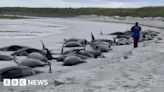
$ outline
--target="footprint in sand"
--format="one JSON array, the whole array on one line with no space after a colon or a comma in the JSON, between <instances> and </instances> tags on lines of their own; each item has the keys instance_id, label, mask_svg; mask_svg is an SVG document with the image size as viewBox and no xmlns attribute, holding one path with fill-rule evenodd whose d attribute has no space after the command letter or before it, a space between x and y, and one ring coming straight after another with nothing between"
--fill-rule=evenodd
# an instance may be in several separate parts
<instances>
[{"instance_id":1,"label":"footprint in sand","mask_svg":"<svg viewBox=\"0 0 164 92\"><path fill-rule=\"evenodd\" d=\"M84 90L82 91L84 92L95 92L94 89L86 89Z\"/></svg>"},{"instance_id":2,"label":"footprint in sand","mask_svg":"<svg viewBox=\"0 0 164 92\"><path fill-rule=\"evenodd\" d=\"M130 75L126 73L124 73L123 72L122 77L128 78Z\"/></svg>"},{"instance_id":3,"label":"footprint in sand","mask_svg":"<svg viewBox=\"0 0 164 92\"><path fill-rule=\"evenodd\" d=\"M116 88L112 87L107 89L111 90L116 90Z\"/></svg>"},{"instance_id":4,"label":"footprint in sand","mask_svg":"<svg viewBox=\"0 0 164 92\"><path fill-rule=\"evenodd\" d=\"M24 91L20 91L23 92L30 92L30 90L22 90Z\"/></svg>"},{"instance_id":5,"label":"footprint in sand","mask_svg":"<svg viewBox=\"0 0 164 92\"><path fill-rule=\"evenodd\" d=\"M119 80L121 78L115 78L115 80Z\"/></svg>"},{"instance_id":6,"label":"footprint in sand","mask_svg":"<svg viewBox=\"0 0 164 92\"><path fill-rule=\"evenodd\" d=\"M150 74L146 75L148 78L149 79L154 79L153 76L154 75L148 75Z\"/></svg>"},{"instance_id":7,"label":"footprint in sand","mask_svg":"<svg viewBox=\"0 0 164 92\"><path fill-rule=\"evenodd\" d=\"M14 91L14 89L12 88L10 88L7 90Z\"/></svg>"},{"instance_id":8,"label":"footprint in sand","mask_svg":"<svg viewBox=\"0 0 164 92\"><path fill-rule=\"evenodd\" d=\"M128 78L128 80L133 81L136 79L130 78Z\"/></svg>"},{"instance_id":9,"label":"footprint in sand","mask_svg":"<svg viewBox=\"0 0 164 92\"><path fill-rule=\"evenodd\" d=\"M129 59L129 56L124 56L124 59Z\"/></svg>"},{"instance_id":10,"label":"footprint in sand","mask_svg":"<svg viewBox=\"0 0 164 92\"><path fill-rule=\"evenodd\" d=\"M127 51L129 52L125 52L123 57L125 58L123 59L129 59L129 56L133 55L133 52L131 51Z\"/></svg>"}]
</instances>

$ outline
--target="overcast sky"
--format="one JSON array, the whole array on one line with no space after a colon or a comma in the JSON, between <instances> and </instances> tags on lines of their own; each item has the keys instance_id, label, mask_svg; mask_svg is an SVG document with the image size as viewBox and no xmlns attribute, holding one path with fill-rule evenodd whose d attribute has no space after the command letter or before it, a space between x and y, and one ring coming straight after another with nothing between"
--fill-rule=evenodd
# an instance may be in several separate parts
<instances>
[{"instance_id":1,"label":"overcast sky","mask_svg":"<svg viewBox=\"0 0 164 92\"><path fill-rule=\"evenodd\" d=\"M135 7L152 6L160 6L158 5L163 6L164 4L164 0L0 0L0 7L109 7L114 8L118 7L120 8L131 7Z\"/></svg>"}]
</instances>

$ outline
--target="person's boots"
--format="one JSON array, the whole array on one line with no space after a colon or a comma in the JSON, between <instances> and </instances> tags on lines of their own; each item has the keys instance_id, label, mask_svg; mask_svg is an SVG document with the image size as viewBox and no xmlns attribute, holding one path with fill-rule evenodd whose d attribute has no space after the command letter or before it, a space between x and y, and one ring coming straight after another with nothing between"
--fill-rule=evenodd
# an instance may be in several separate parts
<instances>
[{"instance_id":1,"label":"person's boots","mask_svg":"<svg viewBox=\"0 0 164 92\"><path fill-rule=\"evenodd\" d=\"M136 43L134 43L134 48L137 48L138 46L138 44Z\"/></svg>"}]
</instances>

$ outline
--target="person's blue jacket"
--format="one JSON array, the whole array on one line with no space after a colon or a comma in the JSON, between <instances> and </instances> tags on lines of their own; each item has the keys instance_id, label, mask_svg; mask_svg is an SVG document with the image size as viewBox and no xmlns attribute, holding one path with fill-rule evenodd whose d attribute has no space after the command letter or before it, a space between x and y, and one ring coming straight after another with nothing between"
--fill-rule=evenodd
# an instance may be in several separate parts
<instances>
[{"instance_id":1,"label":"person's blue jacket","mask_svg":"<svg viewBox=\"0 0 164 92\"><path fill-rule=\"evenodd\" d=\"M140 34L141 28L140 26L133 26L131 29L132 37L136 38L140 38Z\"/></svg>"}]
</instances>

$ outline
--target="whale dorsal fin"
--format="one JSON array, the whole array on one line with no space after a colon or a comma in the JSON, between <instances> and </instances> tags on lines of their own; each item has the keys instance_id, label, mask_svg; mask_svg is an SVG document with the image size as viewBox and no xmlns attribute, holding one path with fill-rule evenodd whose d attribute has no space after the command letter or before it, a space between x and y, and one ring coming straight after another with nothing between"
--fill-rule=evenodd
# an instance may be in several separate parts
<instances>
[{"instance_id":1,"label":"whale dorsal fin","mask_svg":"<svg viewBox=\"0 0 164 92\"><path fill-rule=\"evenodd\" d=\"M61 56L64 52L64 47L65 43L64 42L61 50Z\"/></svg>"},{"instance_id":2,"label":"whale dorsal fin","mask_svg":"<svg viewBox=\"0 0 164 92\"><path fill-rule=\"evenodd\" d=\"M92 42L93 41L95 40L95 38L92 33L91 31Z\"/></svg>"},{"instance_id":3,"label":"whale dorsal fin","mask_svg":"<svg viewBox=\"0 0 164 92\"><path fill-rule=\"evenodd\" d=\"M100 31L100 35L103 35L103 33L104 32Z\"/></svg>"},{"instance_id":4,"label":"whale dorsal fin","mask_svg":"<svg viewBox=\"0 0 164 92\"><path fill-rule=\"evenodd\" d=\"M42 49L45 50L46 48L42 40L40 40L42 44Z\"/></svg>"}]
</instances>

